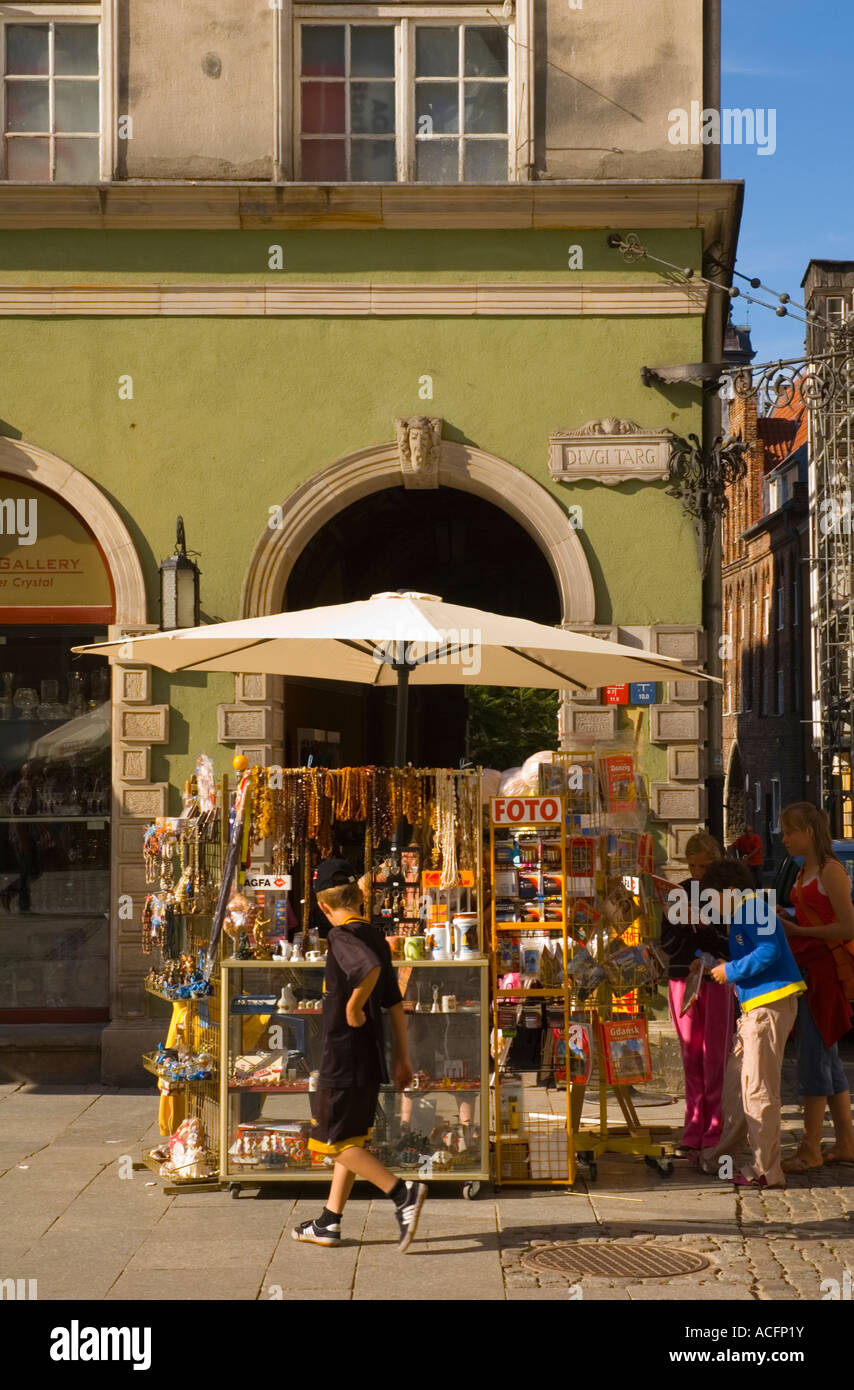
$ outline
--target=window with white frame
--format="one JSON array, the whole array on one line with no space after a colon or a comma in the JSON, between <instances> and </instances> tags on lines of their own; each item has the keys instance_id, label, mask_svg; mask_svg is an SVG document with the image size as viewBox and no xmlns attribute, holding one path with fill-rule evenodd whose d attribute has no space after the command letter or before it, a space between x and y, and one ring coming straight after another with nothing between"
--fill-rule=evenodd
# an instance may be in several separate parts
<instances>
[{"instance_id":1,"label":"window with white frame","mask_svg":"<svg viewBox=\"0 0 854 1390\"><path fill-rule=\"evenodd\" d=\"M777 673L777 714L785 714L785 673L783 668L778 668Z\"/></svg>"},{"instance_id":2,"label":"window with white frame","mask_svg":"<svg viewBox=\"0 0 854 1390\"><path fill-rule=\"evenodd\" d=\"M522 126L526 102L515 112L515 22L502 23L500 13L480 6L432 7L375 6L371 21L359 17L359 7L320 7L298 6L295 39L295 177L305 182L505 182L519 177L518 152L527 135Z\"/></svg>"},{"instance_id":3,"label":"window with white frame","mask_svg":"<svg viewBox=\"0 0 854 1390\"><path fill-rule=\"evenodd\" d=\"M773 833L780 834L781 794L781 784L780 779L772 778L771 783L772 812L771 817L772 822L771 827Z\"/></svg>"},{"instance_id":4,"label":"window with white frame","mask_svg":"<svg viewBox=\"0 0 854 1390\"><path fill-rule=\"evenodd\" d=\"M837 326L845 322L847 314L846 299L842 296L827 296L824 301L824 319L830 324Z\"/></svg>"},{"instance_id":5,"label":"window with white frame","mask_svg":"<svg viewBox=\"0 0 854 1390\"><path fill-rule=\"evenodd\" d=\"M763 595L763 625L762 634L766 639L770 634L770 619L771 599L769 594Z\"/></svg>"},{"instance_id":6,"label":"window with white frame","mask_svg":"<svg viewBox=\"0 0 854 1390\"><path fill-rule=\"evenodd\" d=\"M0 59L2 63L2 127L3 131L2 178L17 182L94 183L101 177L101 83L100 28L97 10L90 6L55 7L47 18L48 7L0 4Z\"/></svg>"},{"instance_id":7,"label":"window with white frame","mask_svg":"<svg viewBox=\"0 0 854 1390\"><path fill-rule=\"evenodd\" d=\"M785 626L785 588L782 578L777 588L776 600L777 604L777 629L782 630Z\"/></svg>"}]
</instances>

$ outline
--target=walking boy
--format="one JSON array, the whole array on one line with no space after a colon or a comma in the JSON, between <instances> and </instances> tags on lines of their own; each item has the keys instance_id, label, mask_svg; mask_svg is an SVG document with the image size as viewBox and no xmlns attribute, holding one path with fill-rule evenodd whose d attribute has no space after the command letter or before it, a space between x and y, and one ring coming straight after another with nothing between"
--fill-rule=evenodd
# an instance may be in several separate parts
<instances>
[{"instance_id":1,"label":"walking boy","mask_svg":"<svg viewBox=\"0 0 854 1390\"><path fill-rule=\"evenodd\" d=\"M724 859L709 865L701 881L701 890L712 889L722 898L722 890L740 889L742 901L731 914L729 938L731 962L720 962L708 973L724 989L734 984L742 1012L738 1022L736 1040L726 1071L723 1096L723 1134L711 1160L702 1164L706 1171L712 1171L722 1155L735 1156L746 1138L752 1152L753 1166L733 1175L733 1184L739 1187L785 1187L786 1181L781 1164L781 1075L785 1044L797 1017L797 995L806 989L791 951L782 924L752 890L749 868L739 861ZM721 909L721 921L728 915Z\"/></svg>"},{"instance_id":2,"label":"walking boy","mask_svg":"<svg viewBox=\"0 0 854 1390\"><path fill-rule=\"evenodd\" d=\"M341 1216L357 1176L373 1183L393 1202L400 1233L398 1248L403 1253L411 1244L427 1193L427 1184L400 1181L365 1148L373 1126L380 1086L389 1081L383 1046L382 1009L388 1010L393 1035L395 1084L402 1092L414 1076L409 1057L405 1015L388 946L383 935L362 916L363 900L355 871L344 859L323 859L314 874L314 888L318 903L331 925L327 943L322 1050L314 1131L308 1145L312 1151L334 1157L333 1177L326 1207L318 1218L300 1224L292 1232L293 1239L328 1246L341 1244Z\"/></svg>"}]
</instances>

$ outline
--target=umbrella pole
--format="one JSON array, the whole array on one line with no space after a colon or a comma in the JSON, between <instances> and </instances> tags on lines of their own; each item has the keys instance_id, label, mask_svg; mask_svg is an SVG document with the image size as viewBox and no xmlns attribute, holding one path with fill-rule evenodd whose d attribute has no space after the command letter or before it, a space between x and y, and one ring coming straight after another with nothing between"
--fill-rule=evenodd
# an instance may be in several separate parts
<instances>
[{"instance_id":1,"label":"umbrella pole","mask_svg":"<svg viewBox=\"0 0 854 1390\"><path fill-rule=\"evenodd\" d=\"M408 711L409 666L404 663L399 664L395 663L394 669L397 673L397 695L394 756L394 766L399 767L405 766L407 761L407 733Z\"/></svg>"}]
</instances>

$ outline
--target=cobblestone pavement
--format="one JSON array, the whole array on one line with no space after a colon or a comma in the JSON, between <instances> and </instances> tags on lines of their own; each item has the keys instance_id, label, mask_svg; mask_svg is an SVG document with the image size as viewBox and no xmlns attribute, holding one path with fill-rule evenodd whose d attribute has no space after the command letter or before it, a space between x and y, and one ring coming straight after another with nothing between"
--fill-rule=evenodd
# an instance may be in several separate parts
<instances>
[{"instance_id":1,"label":"cobblestone pavement","mask_svg":"<svg viewBox=\"0 0 854 1390\"><path fill-rule=\"evenodd\" d=\"M397 1255L391 1204L358 1187L345 1215L342 1248L329 1251L292 1242L291 1225L317 1211L323 1188L305 1185L233 1201L227 1192L167 1194L152 1173L138 1169L123 1181L121 1161L156 1142L154 1091L110 1091L97 1087L44 1087L0 1085L0 1279L37 1279L39 1299L291 1299L372 1300L463 1299L489 1301L600 1300L636 1301L819 1300L827 1296L828 1282L854 1273L854 1168L838 1166L792 1180L785 1191L743 1192L678 1160L673 1178L664 1179L636 1157L603 1155L596 1184L581 1178L574 1189L486 1188L477 1201L463 1201L454 1189L434 1184L413 1246L405 1258ZM707 1258L708 1268L676 1279L609 1279L531 1271L522 1258L541 1244L613 1241L648 1244L659 1250L676 1244ZM790 1133L797 1127L797 1106L789 1092L784 1119ZM656 1113L656 1123L676 1123L678 1107Z\"/></svg>"}]
</instances>

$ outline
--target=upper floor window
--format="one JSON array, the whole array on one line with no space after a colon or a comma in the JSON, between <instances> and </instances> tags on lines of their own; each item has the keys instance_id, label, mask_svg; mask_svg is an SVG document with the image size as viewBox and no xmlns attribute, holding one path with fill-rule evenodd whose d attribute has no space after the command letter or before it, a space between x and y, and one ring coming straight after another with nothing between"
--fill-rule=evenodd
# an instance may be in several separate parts
<instances>
[{"instance_id":1,"label":"upper floor window","mask_svg":"<svg viewBox=\"0 0 854 1390\"><path fill-rule=\"evenodd\" d=\"M3 176L10 181L84 183L98 182L100 175L100 97L99 24L90 22L56 22L0 23L3 67Z\"/></svg>"},{"instance_id":2,"label":"upper floor window","mask_svg":"<svg viewBox=\"0 0 854 1390\"><path fill-rule=\"evenodd\" d=\"M477 9L478 19L460 17L460 22L409 18L392 10L387 22L361 23L353 22L303 20L297 27L296 177L303 181L340 182L499 182L517 178L516 150L521 136L513 124L513 40L509 28Z\"/></svg>"}]
</instances>

